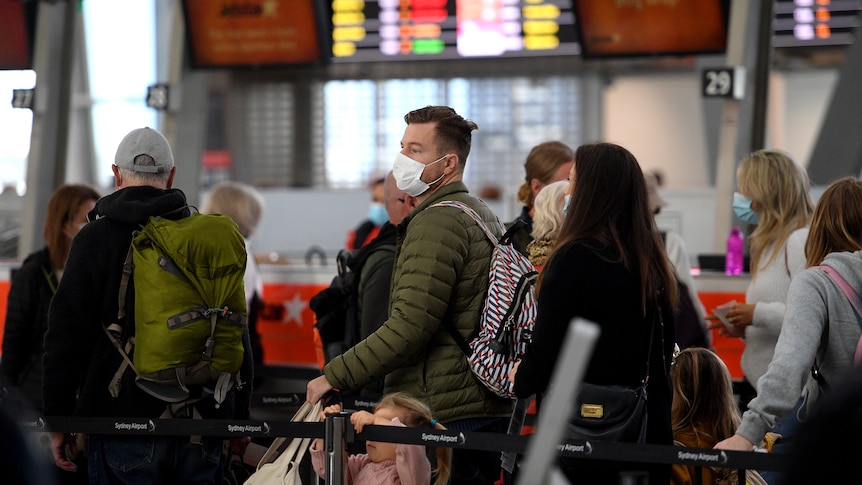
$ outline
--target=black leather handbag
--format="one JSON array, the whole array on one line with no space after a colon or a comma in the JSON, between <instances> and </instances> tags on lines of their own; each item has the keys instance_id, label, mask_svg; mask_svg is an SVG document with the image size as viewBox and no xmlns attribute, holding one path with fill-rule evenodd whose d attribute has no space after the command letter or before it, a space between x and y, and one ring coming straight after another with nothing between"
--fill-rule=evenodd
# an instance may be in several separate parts
<instances>
[{"instance_id":1,"label":"black leather handbag","mask_svg":"<svg viewBox=\"0 0 862 485\"><path fill-rule=\"evenodd\" d=\"M639 443L645 443L647 419L647 396L646 381L640 387L631 387L616 385L598 385L583 383L578 394L577 408L569 423L569 437L574 439Z\"/></svg>"},{"instance_id":2,"label":"black leather handbag","mask_svg":"<svg viewBox=\"0 0 862 485\"><path fill-rule=\"evenodd\" d=\"M582 383L578 393L576 408L568 424L568 438L572 439L640 443L645 443L648 417L647 408L647 384L649 377L649 365L653 344L655 325L654 318L651 328L646 375L639 386L605 385ZM660 305L655 316L661 323L661 310Z\"/></svg>"}]
</instances>

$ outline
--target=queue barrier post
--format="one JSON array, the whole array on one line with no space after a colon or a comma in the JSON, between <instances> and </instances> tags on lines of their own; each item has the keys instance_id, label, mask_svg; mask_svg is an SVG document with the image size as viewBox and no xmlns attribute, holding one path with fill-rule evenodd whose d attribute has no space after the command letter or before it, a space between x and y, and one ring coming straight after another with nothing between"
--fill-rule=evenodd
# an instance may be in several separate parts
<instances>
[{"instance_id":1,"label":"queue barrier post","mask_svg":"<svg viewBox=\"0 0 862 485\"><path fill-rule=\"evenodd\" d=\"M348 413L344 412L327 414L325 421L324 449L326 450L325 477L325 484L328 485L334 484L339 485L343 484L343 456L345 449L345 435Z\"/></svg>"}]
</instances>

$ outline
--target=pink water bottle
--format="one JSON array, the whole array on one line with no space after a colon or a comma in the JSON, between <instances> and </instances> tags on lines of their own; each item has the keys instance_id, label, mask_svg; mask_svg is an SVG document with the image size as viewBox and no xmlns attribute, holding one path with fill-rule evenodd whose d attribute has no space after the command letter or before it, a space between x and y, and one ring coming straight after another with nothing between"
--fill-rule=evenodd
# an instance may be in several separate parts
<instances>
[{"instance_id":1,"label":"pink water bottle","mask_svg":"<svg viewBox=\"0 0 862 485\"><path fill-rule=\"evenodd\" d=\"M737 227L733 227L727 239L726 266L726 275L739 275L743 272L744 250L744 239L739 228Z\"/></svg>"}]
</instances>

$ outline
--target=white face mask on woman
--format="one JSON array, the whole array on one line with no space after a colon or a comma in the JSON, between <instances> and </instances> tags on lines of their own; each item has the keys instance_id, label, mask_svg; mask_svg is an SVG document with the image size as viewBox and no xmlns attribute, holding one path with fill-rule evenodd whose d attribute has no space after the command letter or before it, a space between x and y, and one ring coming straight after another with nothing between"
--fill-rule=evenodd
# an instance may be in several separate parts
<instances>
[{"instance_id":1,"label":"white face mask on woman","mask_svg":"<svg viewBox=\"0 0 862 485\"><path fill-rule=\"evenodd\" d=\"M414 160L399 152L396 156L393 166L393 174L398 188L410 196L417 197L425 192L434 184L438 182L443 178L443 174L435 180L427 184L421 180L421 176L425 168L441 161L445 159L448 155L444 155L438 159L426 165L420 162Z\"/></svg>"}]
</instances>

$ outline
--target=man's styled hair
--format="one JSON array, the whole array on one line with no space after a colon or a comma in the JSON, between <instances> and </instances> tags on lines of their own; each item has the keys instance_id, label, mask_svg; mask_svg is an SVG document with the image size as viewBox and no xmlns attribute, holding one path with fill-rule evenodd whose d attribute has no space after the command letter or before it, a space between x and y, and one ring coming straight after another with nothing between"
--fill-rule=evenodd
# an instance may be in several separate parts
<instances>
[{"instance_id":1,"label":"man's styled hair","mask_svg":"<svg viewBox=\"0 0 862 485\"><path fill-rule=\"evenodd\" d=\"M478 129L478 125L474 122L466 119L456 113L451 107L445 106L428 106L408 112L403 118L407 124L435 123L435 128L438 156L441 156L447 152L458 154L460 168L463 170L471 148L472 136L472 131Z\"/></svg>"}]
</instances>

